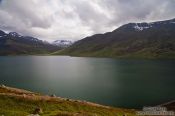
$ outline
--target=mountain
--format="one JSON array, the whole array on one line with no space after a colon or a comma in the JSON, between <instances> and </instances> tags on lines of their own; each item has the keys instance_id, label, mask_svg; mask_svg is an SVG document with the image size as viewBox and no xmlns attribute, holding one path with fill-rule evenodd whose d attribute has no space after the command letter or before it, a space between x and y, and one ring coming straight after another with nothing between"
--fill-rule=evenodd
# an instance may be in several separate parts
<instances>
[{"instance_id":1,"label":"mountain","mask_svg":"<svg viewBox=\"0 0 175 116\"><path fill-rule=\"evenodd\" d=\"M19 34L15 32L12 32L8 33L8 34L0 30L0 55L15 55L19 54L23 55L28 54L47 54L53 52L54 52L60 49L60 47L56 46L53 45L48 43L48 42L43 41L33 37L27 36L22 36Z\"/></svg>"},{"instance_id":2,"label":"mountain","mask_svg":"<svg viewBox=\"0 0 175 116\"><path fill-rule=\"evenodd\" d=\"M52 44L63 48L68 47L73 44L73 42L69 40L57 40L53 42L52 43Z\"/></svg>"},{"instance_id":3,"label":"mountain","mask_svg":"<svg viewBox=\"0 0 175 116\"><path fill-rule=\"evenodd\" d=\"M171 20L160 21L148 23L132 23L126 24L122 26L111 32L109 32L102 34L98 34L88 37L85 38L76 42L71 46L63 50L54 53L56 54L60 54L78 56L84 56L103 57L107 57L128 58L175 58L175 19L171 19Z\"/></svg>"}]
</instances>

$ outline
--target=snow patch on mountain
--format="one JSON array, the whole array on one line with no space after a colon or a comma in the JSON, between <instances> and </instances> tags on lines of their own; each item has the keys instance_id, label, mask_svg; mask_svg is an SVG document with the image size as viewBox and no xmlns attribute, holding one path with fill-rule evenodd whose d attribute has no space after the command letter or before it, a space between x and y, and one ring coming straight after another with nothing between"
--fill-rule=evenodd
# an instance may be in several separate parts
<instances>
[{"instance_id":1,"label":"snow patch on mountain","mask_svg":"<svg viewBox=\"0 0 175 116\"><path fill-rule=\"evenodd\" d=\"M142 31L146 29L147 29L161 25L174 24L175 24L175 19L171 19L173 20L160 21L156 22L144 23L133 23L133 28L137 31Z\"/></svg>"},{"instance_id":2,"label":"snow patch on mountain","mask_svg":"<svg viewBox=\"0 0 175 116\"><path fill-rule=\"evenodd\" d=\"M142 31L142 30L151 28L152 26L152 25L147 23L147 24L142 25L142 24L135 23L134 27L133 28L138 31Z\"/></svg>"},{"instance_id":3,"label":"snow patch on mountain","mask_svg":"<svg viewBox=\"0 0 175 116\"><path fill-rule=\"evenodd\" d=\"M13 37L20 37L22 36L17 33L15 32L10 32L9 35Z\"/></svg>"},{"instance_id":4,"label":"snow patch on mountain","mask_svg":"<svg viewBox=\"0 0 175 116\"><path fill-rule=\"evenodd\" d=\"M63 47L67 47L73 44L73 42L69 40L57 40L53 42L52 43L52 44L58 46Z\"/></svg>"}]
</instances>

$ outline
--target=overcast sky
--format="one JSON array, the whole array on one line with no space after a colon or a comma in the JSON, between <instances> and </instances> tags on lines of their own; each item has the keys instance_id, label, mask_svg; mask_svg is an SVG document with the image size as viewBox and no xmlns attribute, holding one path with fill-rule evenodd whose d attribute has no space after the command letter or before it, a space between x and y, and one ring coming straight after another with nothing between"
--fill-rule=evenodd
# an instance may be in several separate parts
<instances>
[{"instance_id":1,"label":"overcast sky","mask_svg":"<svg viewBox=\"0 0 175 116\"><path fill-rule=\"evenodd\" d=\"M40 39L51 41L60 39L77 40L81 39L87 36L98 33L102 33L106 32L111 31L123 24L131 22L135 22L152 21L168 19L175 18L175 0L0 0L0 29L4 30L8 32L13 31L17 32L23 35L27 35L36 37Z\"/></svg>"}]
</instances>

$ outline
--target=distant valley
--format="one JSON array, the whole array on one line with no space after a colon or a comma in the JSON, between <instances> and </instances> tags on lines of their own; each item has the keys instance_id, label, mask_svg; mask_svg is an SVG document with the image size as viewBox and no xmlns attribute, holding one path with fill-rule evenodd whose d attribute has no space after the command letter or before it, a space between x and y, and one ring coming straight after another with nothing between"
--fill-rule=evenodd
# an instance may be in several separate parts
<instances>
[{"instance_id":1,"label":"distant valley","mask_svg":"<svg viewBox=\"0 0 175 116\"><path fill-rule=\"evenodd\" d=\"M62 48L65 48L70 46L75 42L73 42L69 40L56 40L52 42L52 44L58 46Z\"/></svg>"}]
</instances>

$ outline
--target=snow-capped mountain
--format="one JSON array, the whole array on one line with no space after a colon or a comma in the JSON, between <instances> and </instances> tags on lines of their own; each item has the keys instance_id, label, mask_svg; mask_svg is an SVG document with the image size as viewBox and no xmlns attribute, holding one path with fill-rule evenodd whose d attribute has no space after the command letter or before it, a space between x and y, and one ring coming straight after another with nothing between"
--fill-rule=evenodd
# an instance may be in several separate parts
<instances>
[{"instance_id":1,"label":"snow-capped mountain","mask_svg":"<svg viewBox=\"0 0 175 116\"><path fill-rule=\"evenodd\" d=\"M53 42L52 43L52 44L60 47L67 47L73 44L73 42L69 40L57 40Z\"/></svg>"},{"instance_id":2,"label":"snow-capped mountain","mask_svg":"<svg viewBox=\"0 0 175 116\"><path fill-rule=\"evenodd\" d=\"M28 36L23 36L15 32L5 33L5 32L0 30L0 55L18 54L46 54L52 52L54 52L62 48L59 48L61 47L55 46L49 43L38 39L34 37Z\"/></svg>"},{"instance_id":3,"label":"snow-capped mountain","mask_svg":"<svg viewBox=\"0 0 175 116\"><path fill-rule=\"evenodd\" d=\"M22 37L22 36L15 32L11 32L7 35L14 37Z\"/></svg>"},{"instance_id":4,"label":"snow-capped mountain","mask_svg":"<svg viewBox=\"0 0 175 116\"><path fill-rule=\"evenodd\" d=\"M160 21L148 23L144 22L145 23L130 23L123 25L120 27L111 32L109 32L102 34L96 34L85 38L76 42L71 46L60 52L65 55L85 56L106 57L115 57L123 58L121 57L134 58L175 58L175 19L171 19L171 20Z\"/></svg>"},{"instance_id":5,"label":"snow-capped mountain","mask_svg":"<svg viewBox=\"0 0 175 116\"><path fill-rule=\"evenodd\" d=\"M173 19L171 20L162 21L147 23L130 23L130 26L131 24L133 28L137 31L142 31L147 29L154 28L161 26L165 25L164 26L175 24L175 19Z\"/></svg>"},{"instance_id":6,"label":"snow-capped mountain","mask_svg":"<svg viewBox=\"0 0 175 116\"><path fill-rule=\"evenodd\" d=\"M151 24L147 23L143 24L139 23L135 23L135 26L133 26L134 29L138 31L142 31L142 30L151 28L153 26Z\"/></svg>"}]
</instances>

